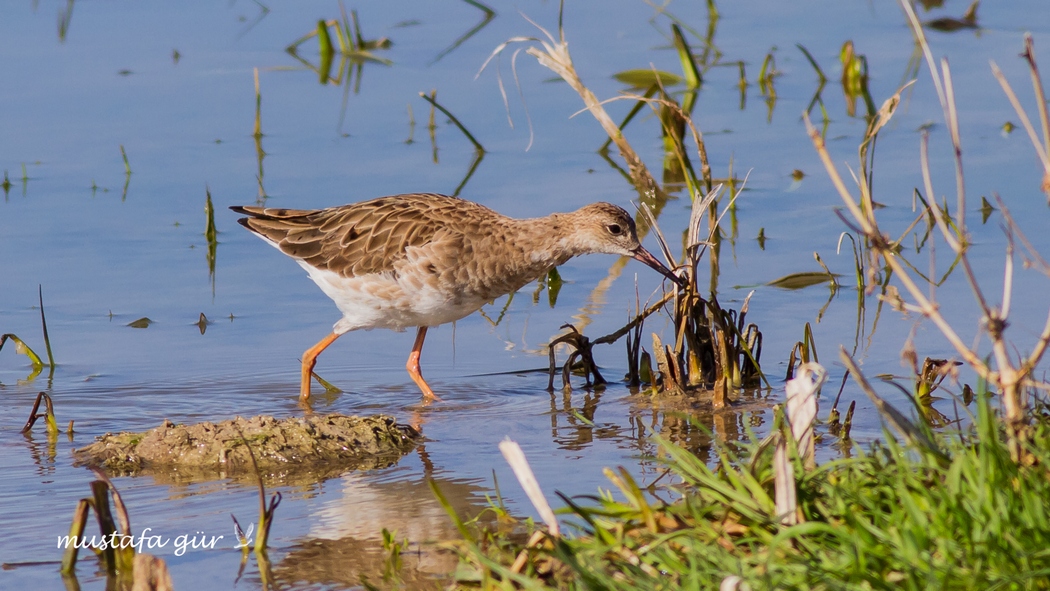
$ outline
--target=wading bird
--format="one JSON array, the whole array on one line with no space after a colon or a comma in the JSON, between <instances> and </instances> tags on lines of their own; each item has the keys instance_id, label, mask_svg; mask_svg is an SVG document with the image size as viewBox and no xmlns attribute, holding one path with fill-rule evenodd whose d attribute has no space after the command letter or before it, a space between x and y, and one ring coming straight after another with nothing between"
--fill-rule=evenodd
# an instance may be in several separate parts
<instances>
[{"instance_id":1,"label":"wading bird","mask_svg":"<svg viewBox=\"0 0 1050 591\"><path fill-rule=\"evenodd\" d=\"M437 194L402 194L321 210L300 210L246 206L232 206L233 211L247 215L237 221L298 263L344 314L329 335L303 353L300 398L306 401L310 397L311 374L318 355L341 335L356 329L390 328L398 331L417 326L417 335L405 368L428 401L437 398L420 373L419 359L427 329L463 318L494 299L517 290L549 270L580 254L603 253L634 257L677 283L681 281L640 244L633 219L623 208L607 203L595 203L570 212L529 219L511 219L477 203Z\"/></svg>"}]
</instances>

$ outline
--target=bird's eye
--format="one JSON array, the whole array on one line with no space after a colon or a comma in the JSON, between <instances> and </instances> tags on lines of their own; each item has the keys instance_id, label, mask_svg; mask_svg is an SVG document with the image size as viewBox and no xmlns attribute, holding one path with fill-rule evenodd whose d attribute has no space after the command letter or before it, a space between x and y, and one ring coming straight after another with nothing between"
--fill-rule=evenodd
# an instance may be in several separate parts
<instances>
[{"instance_id":1,"label":"bird's eye","mask_svg":"<svg viewBox=\"0 0 1050 591\"><path fill-rule=\"evenodd\" d=\"M607 226L607 230L613 235L615 236L622 235L623 231L622 227L618 224L611 224Z\"/></svg>"}]
</instances>

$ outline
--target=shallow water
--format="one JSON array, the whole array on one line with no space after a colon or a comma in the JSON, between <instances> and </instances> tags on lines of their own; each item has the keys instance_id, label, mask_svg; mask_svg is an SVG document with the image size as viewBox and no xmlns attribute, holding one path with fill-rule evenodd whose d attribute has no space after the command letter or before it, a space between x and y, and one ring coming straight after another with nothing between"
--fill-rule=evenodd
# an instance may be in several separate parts
<instances>
[{"instance_id":1,"label":"shallow water","mask_svg":"<svg viewBox=\"0 0 1050 591\"><path fill-rule=\"evenodd\" d=\"M639 194L596 152L604 136L577 98L523 53L516 63L535 137L533 143L506 54L501 64L515 126L509 129L493 65L473 79L492 49L511 36L537 34L516 10L554 30L556 3L493 4L497 17L437 63L434 58L482 18L468 3L371 3L356 7L365 38L390 37L393 47L374 52L394 64L366 63L348 88L323 84L283 49L340 11L336 2L242 2L168 6L75 2L64 39L55 30L64 2L27 3L2 9L0 48L4 87L0 94L0 163L13 184L0 203L0 332L18 334L43 355L36 286L42 287L57 369L32 378L25 357L0 350L0 562L58 561L55 538L66 533L76 500L88 495L92 473L72 466L71 451L104 432L261 414L297 416L298 357L339 319L335 308L295 264L238 227L227 206L255 202L261 184L272 207L322 207L407 191L453 192L470 168L474 148L443 116L436 117L437 163L427 128L429 107L417 94L431 89L488 150L460 195L512 216L537 216L603 199L628 207ZM627 370L622 343L596 349L610 386L603 391L546 392L546 348L567 321L594 338L619 328L634 305L636 275L643 300L659 286L659 276L640 264L597 255L571 261L559 270L566 281L553 308L533 284L473 316L429 331L423 371L445 402L425 407L403 368L414 335L380 331L347 334L321 356L317 371L345 393L316 399L315 412L388 413L423 426L426 442L394 467L283 489L271 544L275 577L289 588L345 588L382 577L382 528L427 551L408 561L414 584L429 585L455 562L423 543L459 536L425 483L433 478L462 514L486 508L495 477L512 513L534 515L495 445L507 435L521 444L546 493L589 494L607 485L601 469L623 465L645 484L660 476L654 432L708 454L710 437L683 419L690 406L633 395L616 379ZM805 45L831 80L823 91L831 150L838 162L854 164L864 121L846 116L836 56L847 38L868 58L872 95L878 104L907 79L912 38L895 3L758 3L722 6L713 40L725 65L708 69L696 112L716 177L750 174L722 248L717 288L721 305L736 307L756 288L748 317L765 333L763 363L775 388L751 397L741 412L698 417L716 437L732 440L767 429L791 347L811 321L833 395L841 379L837 347L853 351L870 373L903 373L898 352L915 324L868 297L859 311L850 252L834 253L842 225L832 211L838 202L798 119L816 90L816 75L795 44ZM1001 135L1004 121L1018 122L986 66L995 59L1030 107L1031 85L1020 59L1022 30L1031 30L1045 71L1050 41L1040 2L982 5L979 32L929 33L935 54L950 56L960 108L977 272L992 295L1002 289L1003 241L998 214L979 224L980 195L1002 194L1036 245L1049 252L1038 165L1023 131ZM154 552L168 561L176 588L228 588L239 575L230 512L245 524L257 515L257 489L231 480L188 484L143 477L116 479L137 533L146 528L172 543ZM643 3L622 0L600 10L581 2L566 6L565 26L575 64L595 95L606 99L623 89L610 75L631 68L679 69L667 39L670 21ZM901 232L911 222L911 188L919 184L918 127L941 120L932 86L924 70L877 147L876 184L884 222ZM1026 271L1014 278L1013 329L1024 350L1045 321L1045 279ZM60 426L74 419L76 435L49 441L40 427L28 438L18 433L39 390L53 396ZM977 334L976 308L956 273L937 292L967 343ZM789 292L762 285L788 273L817 270L814 251L844 280L834 297L824 285ZM657 124L646 114L629 126L627 136L658 176L662 154ZM930 131L936 191L954 203L953 172L942 123ZM56 563L0 571L0 589L42 581L60 585ZM853 435L862 442L882 435L872 405L849 383L842 400L859 400ZM660 224L674 248L688 216L689 200L679 193L661 212ZM777 98L771 111L755 82L764 57L775 46ZM915 329L919 356L949 357L952 351L928 324ZM212 273L204 231L205 189L214 200L219 237ZM702 35L707 27L705 3L676 3L668 8ZM174 553L175 538L224 535L214 549ZM262 161L253 140L255 67L261 88ZM85 589L105 587L91 560L81 562L77 577ZM750 82L742 102L736 62L742 59ZM954 1L928 16L960 15L966 7ZM253 562L240 585L263 586ZM949 417L958 411L948 397L937 405ZM666 332L666 320L653 318L646 330ZM630 108L626 102L607 107L616 119ZM126 326L144 316L154 322L144 330ZM212 322L202 335L196 323L202 312ZM120 146L126 150L132 174L126 177ZM791 182L794 168L807 173L802 183ZM317 63L311 44L301 54Z\"/></svg>"}]
</instances>

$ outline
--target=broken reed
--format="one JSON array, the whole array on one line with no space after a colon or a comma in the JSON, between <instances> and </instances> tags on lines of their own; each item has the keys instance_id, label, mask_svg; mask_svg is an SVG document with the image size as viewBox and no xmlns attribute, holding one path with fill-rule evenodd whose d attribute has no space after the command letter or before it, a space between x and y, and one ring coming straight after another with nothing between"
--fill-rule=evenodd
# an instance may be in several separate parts
<instances>
[{"instance_id":1,"label":"broken reed","mask_svg":"<svg viewBox=\"0 0 1050 591\"><path fill-rule=\"evenodd\" d=\"M37 421L41 418L45 418L46 431L49 437L57 436L60 432L55 415L52 399L44 392L39 392L35 400L26 423L20 432L26 434L30 433ZM71 439L73 434L73 420L70 420L67 431ZM42 414L38 412L41 402L45 403L45 410Z\"/></svg>"},{"instance_id":2,"label":"broken reed","mask_svg":"<svg viewBox=\"0 0 1050 591\"><path fill-rule=\"evenodd\" d=\"M60 571L67 588L80 589L75 570L80 548L91 548L101 561L107 576L107 588L122 589L148 589L156 591L171 591L174 587L164 560L148 554L138 552L142 545L141 537L137 542L132 533L127 509L118 491L106 475L98 470L93 470L99 479L91 482L92 496L78 500L68 535L58 539L59 546L65 548L61 563ZM86 535L89 510L95 514L99 529L100 537ZM112 508L110 504L110 493L112 493Z\"/></svg>"},{"instance_id":3,"label":"broken reed","mask_svg":"<svg viewBox=\"0 0 1050 591\"><path fill-rule=\"evenodd\" d=\"M127 510L119 493L108 478L100 471L94 470L99 479L91 483L92 497L80 499L75 510L68 537L72 542L66 544L60 571L66 576L74 572L80 547L76 542L85 537L86 526L89 509L93 511L97 519L101 540L130 539L132 535ZM103 543L98 555L108 576L129 575L133 569L135 547L118 542L115 544ZM119 522L119 530L110 503L110 491L116 511L116 518Z\"/></svg>"}]
</instances>

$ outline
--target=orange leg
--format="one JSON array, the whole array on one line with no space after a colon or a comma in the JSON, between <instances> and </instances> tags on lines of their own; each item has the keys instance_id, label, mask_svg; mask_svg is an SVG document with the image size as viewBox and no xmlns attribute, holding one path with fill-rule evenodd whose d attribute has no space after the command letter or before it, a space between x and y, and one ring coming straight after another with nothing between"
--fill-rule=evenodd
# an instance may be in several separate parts
<instances>
[{"instance_id":1,"label":"orange leg","mask_svg":"<svg viewBox=\"0 0 1050 591\"><path fill-rule=\"evenodd\" d=\"M406 364L406 368L410 376L423 393L425 402L441 400L437 397L421 375L419 361L423 344L428 328L425 326L419 326L413 347Z\"/></svg>"},{"instance_id":2,"label":"orange leg","mask_svg":"<svg viewBox=\"0 0 1050 591\"><path fill-rule=\"evenodd\" d=\"M340 335L333 332L309 349L304 352L302 362L302 369L300 399L302 401L308 400L310 396L311 376L318 355L337 339Z\"/></svg>"}]
</instances>

